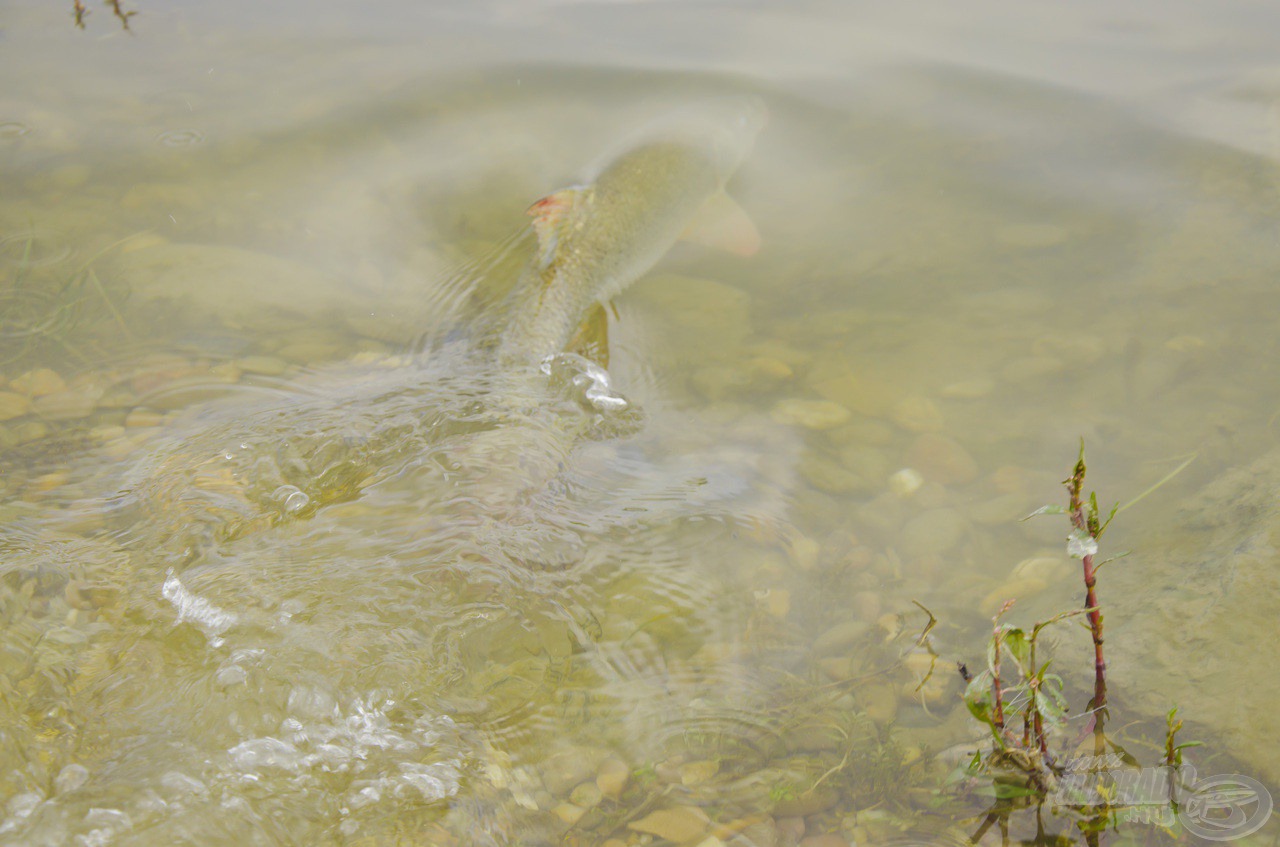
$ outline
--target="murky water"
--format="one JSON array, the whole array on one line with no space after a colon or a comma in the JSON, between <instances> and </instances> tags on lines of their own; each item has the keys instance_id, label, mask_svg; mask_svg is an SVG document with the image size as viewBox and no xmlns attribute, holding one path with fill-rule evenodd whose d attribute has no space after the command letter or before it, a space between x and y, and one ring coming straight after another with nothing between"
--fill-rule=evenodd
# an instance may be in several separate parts
<instances>
[{"instance_id":1,"label":"murky water","mask_svg":"<svg viewBox=\"0 0 1280 847\"><path fill-rule=\"evenodd\" d=\"M1280 14L1263 6L1136 5L867 7L625 3L217 4L183 7L139 1L130 36L97 6L80 32L57 2L9 4L0 23L0 585L0 842L18 844L807 844L954 843L981 828L985 800L943 781L984 736L961 702L957 660L980 668L992 614L1011 596L1021 624L1079 604L1078 565L1065 557L1065 523L1016 519L1053 501L1083 435L1103 501L1134 497L1194 453L1192 465L1118 518L1103 546L1135 553L1103 574L1117 713L1142 764L1157 763L1164 711L1180 703L1200 774L1241 773L1274 786L1276 565L1277 273L1280 268ZM537 367L497 366L480 333L533 247L524 211L535 199L572 183L656 116L730 92L763 97L771 120L729 188L763 234L760 253L744 258L683 244L610 307L608 377L633 407L602 415ZM1091 665L1085 646L1063 631L1056 658L1074 700ZM1130 817L1117 830L1126 842L1186 838ZM1014 837L1034 837L1031 813L1011 816ZM1075 838L1068 814L1047 827Z\"/></svg>"}]
</instances>

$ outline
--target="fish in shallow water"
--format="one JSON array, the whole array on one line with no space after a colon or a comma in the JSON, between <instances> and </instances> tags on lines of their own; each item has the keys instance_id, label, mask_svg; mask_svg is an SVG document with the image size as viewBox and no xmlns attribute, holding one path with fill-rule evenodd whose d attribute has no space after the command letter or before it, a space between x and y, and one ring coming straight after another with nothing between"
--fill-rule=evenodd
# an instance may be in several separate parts
<instances>
[{"instance_id":1,"label":"fish in shallow water","mask_svg":"<svg viewBox=\"0 0 1280 847\"><path fill-rule=\"evenodd\" d=\"M499 345L499 359L508 364L535 363L564 350L593 305L613 297L646 272L682 237L746 254L756 251L759 237L747 216L723 193L724 186L750 150L767 114L759 99L742 97L711 102L672 118L606 165L589 184L562 189L536 202L529 210L538 239L538 250L512 292Z\"/></svg>"},{"instance_id":2,"label":"fish in shallow water","mask_svg":"<svg viewBox=\"0 0 1280 847\"><path fill-rule=\"evenodd\" d=\"M531 817L516 791L545 751L580 731L579 718L546 688L507 687L525 667L544 685L611 698L635 689L626 674L595 678L586 662L624 653L611 635L597 647L593 608L609 609L613 628L638 633L659 610L692 638L714 631L715 585L687 564L742 560L709 521L717 545L694 556L672 522L708 514L706 473L681 460L675 474L641 454L575 475L572 452L604 417L556 400L557 362L545 381L535 366L567 348L588 312L646 272L681 234L750 252L755 233L720 193L763 118L757 102L722 102L654 133L610 162L589 185L534 204L538 247L491 331L435 349L419 367L323 369L279 392L199 403L142 442L125 469L102 463L109 494L70 506L60 518L95 528L105 508L110 526L85 543L10 536L5 559L29 570L73 560L94 592L106 591L103 617L42 613L20 622L42 648L32 658L75 685L21 696L13 733L37 778L20 783L41 812L16 818L17 837L57 844L96 836L100 797L113 797L119 819L139 821L138 838L174 842L200 831L203 842L252 843L264 820L279 821L280 841L378 840L379 827L411 827L449 799L447 843L532 843ZM94 782L89 791L39 800L69 753ZM659 682L653 702L678 708L693 697ZM564 645L572 645L578 676L568 685L558 669ZM77 717L49 733L41 722L55 699L60 712ZM86 605L74 583L52 584L47 595ZM207 657L202 647L175 625L198 626L210 641ZM318 514L326 505L357 497L356 508ZM710 224L697 218L707 204L721 212ZM264 531L289 518L313 517L275 532ZM553 817L546 843L562 843Z\"/></svg>"},{"instance_id":3,"label":"fish in shallow water","mask_svg":"<svg viewBox=\"0 0 1280 847\"><path fill-rule=\"evenodd\" d=\"M542 489L558 474L584 432L599 438L595 417L560 413L535 369L549 357L564 351L595 309L651 268L680 237L750 253L759 239L749 219L725 195L722 188L749 151L766 113L759 100L743 97L712 101L669 118L611 159L588 184L555 192L530 207L538 245L506 300L466 342L433 352L419 368L327 369L313 373L299 393L258 402L235 395L169 427L170 450L159 441L133 466L123 490L112 498L131 527L129 536L159 527L197 555L210 543L236 538L289 517L307 517L327 505L348 500L416 465L446 468L447 486L416 479L407 488L423 487L450 501L460 489L468 491L482 510L498 514ZM554 395L568 389L589 412L615 412L627 402L610 390L607 373L593 362L571 355L544 366ZM154 520L138 520L139 509Z\"/></svg>"}]
</instances>

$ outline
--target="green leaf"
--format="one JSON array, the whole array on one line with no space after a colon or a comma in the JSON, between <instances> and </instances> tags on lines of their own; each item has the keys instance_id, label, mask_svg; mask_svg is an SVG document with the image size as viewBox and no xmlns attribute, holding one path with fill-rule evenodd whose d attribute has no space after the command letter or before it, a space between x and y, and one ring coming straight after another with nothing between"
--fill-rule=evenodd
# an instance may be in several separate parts
<instances>
[{"instance_id":1,"label":"green leaf","mask_svg":"<svg viewBox=\"0 0 1280 847\"><path fill-rule=\"evenodd\" d=\"M1122 559L1130 555L1132 551L1124 551L1094 564L1094 573L1096 575L1103 565Z\"/></svg>"},{"instance_id":2,"label":"green leaf","mask_svg":"<svg viewBox=\"0 0 1280 847\"><path fill-rule=\"evenodd\" d=\"M981 722L990 724L993 720L992 713L992 678L990 674L984 672L970 680L963 694L963 700L973 716Z\"/></svg>"},{"instance_id":3,"label":"green leaf","mask_svg":"<svg viewBox=\"0 0 1280 847\"><path fill-rule=\"evenodd\" d=\"M1031 643L1026 634L1021 628L1011 627L1004 631L1002 638L1003 645L1025 674L1029 665L1031 647Z\"/></svg>"},{"instance_id":4,"label":"green leaf","mask_svg":"<svg viewBox=\"0 0 1280 847\"><path fill-rule=\"evenodd\" d=\"M1008 783L997 781L992 785L994 796L999 799L1010 799L1022 797L1029 797L1038 796L1039 792L1035 788L1025 784Z\"/></svg>"},{"instance_id":5,"label":"green leaf","mask_svg":"<svg viewBox=\"0 0 1280 847\"><path fill-rule=\"evenodd\" d=\"M1037 516L1046 515L1053 515L1068 514L1067 509L1059 505L1046 505L1037 509L1031 513L1019 519L1020 522L1029 520Z\"/></svg>"},{"instance_id":6,"label":"green leaf","mask_svg":"<svg viewBox=\"0 0 1280 847\"><path fill-rule=\"evenodd\" d=\"M1100 526L1095 534L1095 538L1101 538L1104 533L1120 509L1119 503L1112 508L1106 520Z\"/></svg>"},{"instance_id":7,"label":"green leaf","mask_svg":"<svg viewBox=\"0 0 1280 847\"><path fill-rule=\"evenodd\" d=\"M1036 691L1035 696L1035 702L1036 708L1044 720L1054 725L1060 724L1065 718L1066 714L1064 709L1051 696L1047 696L1044 691Z\"/></svg>"}]
</instances>

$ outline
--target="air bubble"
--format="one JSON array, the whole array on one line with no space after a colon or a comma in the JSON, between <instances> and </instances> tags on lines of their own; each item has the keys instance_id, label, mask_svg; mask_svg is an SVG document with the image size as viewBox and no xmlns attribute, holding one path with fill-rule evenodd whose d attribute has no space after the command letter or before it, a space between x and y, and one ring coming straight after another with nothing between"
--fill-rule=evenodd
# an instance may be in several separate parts
<instances>
[{"instance_id":1,"label":"air bubble","mask_svg":"<svg viewBox=\"0 0 1280 847\"><path fill-rule=\"evenodd\" d=\"M284 513L291 515L296 515L305 509L310 504L310 497L296 486L288 485L278 487L273 494L273 498L281 503L281 508Z\"/></svg>"},{"instance_id":2,"label":"air bubble","mask_svg":"<svg viewBox=\"0 0 1280 847\"><path fill-rule=\"evenodd\" d=\"M551 387L564 391L586 409L603 413L613 413L625 411L631 407L629 401L611 388L609 374L605 369L577 354L563 353L547 357L542 362L539 369L548 376Z\"/></svg>"}]
</instances>

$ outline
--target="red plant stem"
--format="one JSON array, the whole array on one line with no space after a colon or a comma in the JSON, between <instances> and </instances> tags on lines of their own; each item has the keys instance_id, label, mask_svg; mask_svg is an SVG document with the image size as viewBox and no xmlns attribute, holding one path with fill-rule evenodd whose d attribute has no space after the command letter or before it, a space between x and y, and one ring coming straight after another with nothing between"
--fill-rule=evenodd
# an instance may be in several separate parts
<instances>
[{"instance_id":1,"label":"red plant stem","mask_svg":"<svg viewBox=\"0 0 1280 847\"><path fill-rule=\"evenodd\" d=\"M994 660L992 664L993 706L993 722L1000 739L1002 746L1005 740L1005 722L1003 704L1003 696L1001 674L1001 654L1003 647L1000 636L1000 627L998 621L993 627Z\"/></svg>"},{"instance_id":2,"label":"red plant stem","mask_svg":"<svg viewBox=\"0 0 1280 847\"><path fill-rule=\"evenodd\" d=\"M1086 589L1085 608L1089 609L1088 616L1095 652L1095 690L1091 707L1098 710L1106 709L1105 659L1103 649L1103 620L1096 593L1096 575L1093 554L1082 557L1083 577ZM1080 457L1073 471L1072 477L1066 481L1070 499L1070 513L1072 524L1078 532L1084 533L1096 541L1099 529L1095 518L1092 522L1086 520L1085 509L1081 496L1086 469L1082 448Z\"/></svg>"},{"instance_id":3,"label":"red plant stem","mask_svg":"<svg viewBox=\"0 0 1280 847\"><path fill-rule=\"evenodd\" d=\"M1105 676L1106 666L1103 649L1103 621L1096 594L1096 574L1092 555L1087 555L1082 558L1084 583L1086 587L1085 605L1089 610L1088 616L1095 652L1095 689L1092 705L1093 709L1106 709L1106 680Z\"/></svg>"}]
</instances>

